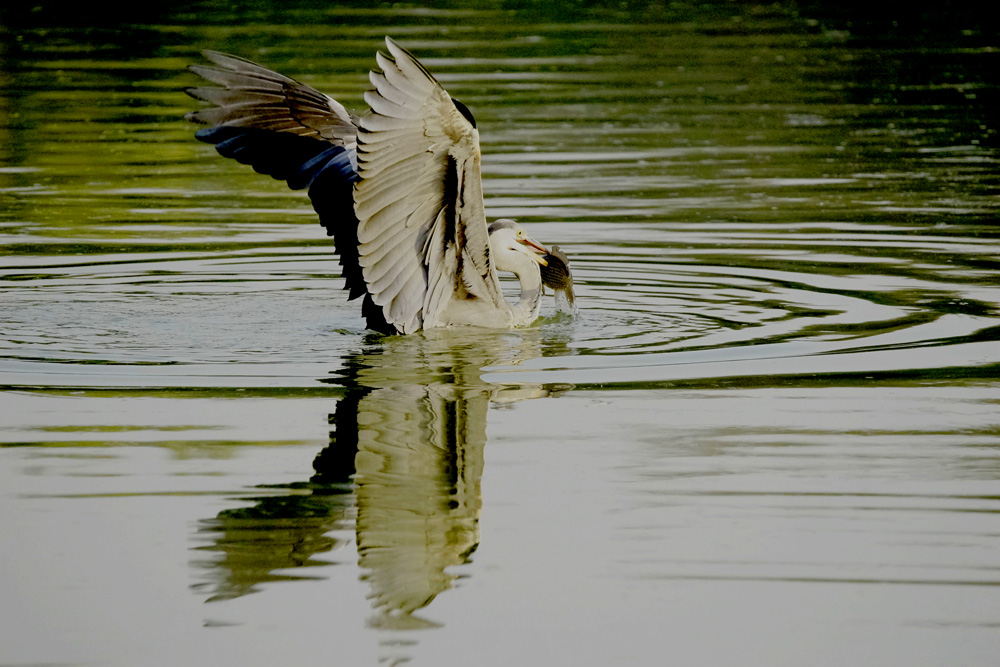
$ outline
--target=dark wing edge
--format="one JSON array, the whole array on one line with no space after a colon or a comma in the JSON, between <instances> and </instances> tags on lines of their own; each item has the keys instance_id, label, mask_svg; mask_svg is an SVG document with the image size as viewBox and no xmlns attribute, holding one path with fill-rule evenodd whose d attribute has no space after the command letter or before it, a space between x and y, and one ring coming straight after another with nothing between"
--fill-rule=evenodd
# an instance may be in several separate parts
<instances>
[{"instance_id":1,"label":"dark wing edge","mask_svg":"<svg viewBox=\"0 0 1000 667\"><path fill-rule=\"evenodd\" d=\"M368 328L387 334L396 333L396 328L387 323L381 309L372 300L361 270L358 247L358 220L354 212L353 187L358 178L355 149L357 128L354 120L339 103L310 87L244 59L214 52L205 52L206 56L220 67L192 66L192 71L224 88L201 87L186 89L189 96L216 105L186 114L187 120L211 126L195 132L196 139L215 146L220 155L251 166L255 171L286 182L292 190L306 190L327 234L333 237L349 300L363 297L362 312Z\"/></svg>"}]
</instances>

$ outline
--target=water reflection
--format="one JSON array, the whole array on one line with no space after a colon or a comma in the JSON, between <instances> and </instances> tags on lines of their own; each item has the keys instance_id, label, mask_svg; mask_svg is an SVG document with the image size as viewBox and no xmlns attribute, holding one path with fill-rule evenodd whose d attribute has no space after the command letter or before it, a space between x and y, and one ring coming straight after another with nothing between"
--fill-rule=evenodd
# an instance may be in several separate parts
<instances>
[{"instance_id":1,"label":"water reflection","mask_svg":"<svg viewBox=\"0 0 1000 667\"><path fill-rule=\"evenodd\" d=\"M329 444L313 460L314 473L306 482L278 487L290 493L262 496L247 508L225 510L200 525L199 534L209 542L199 549L222 555L196 563L207 570L209 580L195 587L213 600L233 598L256 590L259 584L309 577L299 569L332 562L319 556L346 543L329 533L347 528L354 519L358 558L376 615L372 625L395 628L422 627L433 623L412 615L454 584L459 576L448 569L466 563L479 544L479 519L482 509L481 481L487 437L487 417L491 402L510 402L549 395L550 389L535 384L500 388L481 379L482 368L495 365L512 366L560 348L560 337L536 328L505 332L433 331L407 337L370 337L364 351L348 359L337 376L323 381L343 386L346 392L331 415Z\"/></svg>"},{"instance_id":2,"label":"water reflection","mask_svg":"<svg viewBox=\"0 0 1000 667\"><path fill-rule=\"evenodd\" d=\"M256 591L264 583L305 579L311 576L300 568L330 565L329 561L316 556L343 545L342 541L327 534L349 521L353 503L349 487L303 485L300 493L259 497L251 507L223 510L215 518L202 521L198 529L200 538L209 542L198 549L218 555L199 559L194 564L205 569L208 581L195 585L193 590L209 594L208 601L231 599Z\"/></svg>"}]
</instances>

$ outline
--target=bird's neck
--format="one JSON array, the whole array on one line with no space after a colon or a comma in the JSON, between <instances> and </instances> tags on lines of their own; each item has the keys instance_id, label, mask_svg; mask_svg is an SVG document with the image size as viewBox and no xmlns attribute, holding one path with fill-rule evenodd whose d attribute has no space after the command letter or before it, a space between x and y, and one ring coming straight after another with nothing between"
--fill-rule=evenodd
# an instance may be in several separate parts
<instances>
[{"instance_id":1,"label":"bird's neck","mask_svg":"<svg viewBox=\"0 0 1000 667\"><path fill-rule=\"evenodd\" d=\"M539 316L542 290L542 284L538 264L529 259L525 258L523 263L519 261L518 269L514 272L520 282L520 297L518 303L512 307L516 325L525 325L534 321Z\"/></svg>"}]
</instances>

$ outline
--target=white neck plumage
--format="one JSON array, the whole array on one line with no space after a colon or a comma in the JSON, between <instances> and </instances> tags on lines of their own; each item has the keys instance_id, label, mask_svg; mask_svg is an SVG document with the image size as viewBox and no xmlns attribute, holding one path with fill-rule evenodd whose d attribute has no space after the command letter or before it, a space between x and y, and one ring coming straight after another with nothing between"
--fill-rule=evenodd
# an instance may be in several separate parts
<instances>
[{"instance_id":1,"label":"white neck plumage","mask_svg":"<svg viewBox=\"0 0 1000 667\"><path fill-rule=\"evenodd\" d=\"M520 298L516 305L511 306L515 326L522 326L530 323L539 317L542 291L542 285L539 267L537 263L525 255L521 255L516 260L517 267L511 267L520 284Z\"/></svg>"}]
</instances>

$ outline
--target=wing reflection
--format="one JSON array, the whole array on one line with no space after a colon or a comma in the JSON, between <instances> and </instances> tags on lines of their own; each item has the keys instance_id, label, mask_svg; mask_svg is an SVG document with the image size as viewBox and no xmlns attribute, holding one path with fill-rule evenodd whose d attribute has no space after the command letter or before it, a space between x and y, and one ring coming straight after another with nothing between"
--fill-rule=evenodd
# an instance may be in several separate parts
<instances>
[{"instance_id":1,"label":"wing reflection","mask_svg":"<svg viewBox=\"0 0 1000 667\"><path fill-rule=\"evenodd\" d=\"M515 400L545 393L537 387L503 391L481 380L481 368L492 364L507 363L541 354L537 331L502 336L485 334L474 339L444 331L421 336L386 340L378 352L359 356L341 381L350 393L360 394L353 420L346 410L336 412L331 447L345 448L353 438L355 450L356 528L359 560L374 606L383 613L376 623L405 627L419 622L410 613L429 604L439 593L451 587L457 576L447 568L465 563L479 544L479 519L482 508L481 482L489 402L502 395Z\"/></svg>"},{"instance_id":2,"label":"wing reflection","mask_svg":"<svg viewBox=\"0 0 1000 667\"><path fill-rule=\"evenodd\" d=\"M338 376L324 381L343 386L346 392L330 416L330 443L314 459L315 474L306 482L289 487L291 494L261 497L252 508L224 511L201 526L211 543L201 548L225 554L207 564L212 580L205 584L215 599L244 595L263 582L304 577L288 569L330 563L316 555L343 544L329 534L354 522L359 562L374 606L380 613L374 624L395 627L412 627L427 623L412 615L454 584L458 576L448 568L466 563L479 544L479 519L482 508L481 488L488 409L491 402L507 402L547 395L541 386L501 388L480 379L484 366L510 364L556 351L547 349L558 341L543 341L539 329L510 332L483 332L480 336L441 330L408 337L374 338L363 352L348 359Z\"/></svg>"},{"instance_id":3,"label":"wing reflection","mask_svg":"<svg viewBox=\"0 0 1000 667\"><path fill-rule=\"evenodd\" d=\"M348 524L353 502L349 487L338 489L307 488L304 484L298 494L265 496L251 500L256 503L250 507L223 510L214 518L201 521L198 528L199 538L208 543L197 549L216 555L195 561L194 565L203 568L208 580L195 585L193 590L209 593L208 601L231 599L256 591L262 583L305 579L315 576L301 569L332 564L316 555L334 550L345 542L328 534Z\"/></svg>"},{"instance_id":4,"label":"wing reflection","mask_svg":"<svg viewBox=\"0 0 1000 667\"><path fill-rule=\"evenodd\" d=\"M485 388L464 388L453 385L379 387L366 396L358 412L359 434L356 462L357 536L360 566L365 569L375 607L409 613L428 604L437 594L450 586L456 575L444 573L447 567L464 563L479 543L478 522L482 505L480 488L486 432L486 416L492 391Z\"/></svg>"}]
</instances>

